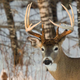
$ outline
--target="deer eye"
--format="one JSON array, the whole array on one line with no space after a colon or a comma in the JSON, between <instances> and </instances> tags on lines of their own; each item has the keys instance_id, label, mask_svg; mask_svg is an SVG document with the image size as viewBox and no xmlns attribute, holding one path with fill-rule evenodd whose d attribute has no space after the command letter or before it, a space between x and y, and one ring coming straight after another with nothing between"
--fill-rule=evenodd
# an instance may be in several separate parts
<instances>
[{"instance_id":1,"label":"deer eye","mask_svg":"<svg viewBox=\"0 0 80 80\"><path fill-rule=\"evenodd\" d=\"M42 51L44 51L44 48L41 48Z\"/></svg>"},{"instance_id":2,"label":"deer eye","mask_svg":"<svg viewBox=\"0 0 80 80\"><path fill-rule=\"evenodd\" d=\"M54 47L53 49L55 53L56 52L58 51L58 46L57 45L55 46Z\"/></svg>"},{"instance_id":3,"label":"deer eye","mask_svg":"<svg viewBox=\"0 0 80 80\"><path fill-rule=\"evenodd\" d=\"M55 50L58 50L58 47L56 47Z\"/></svg>"},{"instance_id":4,"label":"deer eye","mask_svg":"<svg viewBox=\"0 0 80 80\"><path fill-rule=\"evenodd\" d=\"M46 49L43 47L40 49L43 51Z\"/></svg>"}]
</instances>

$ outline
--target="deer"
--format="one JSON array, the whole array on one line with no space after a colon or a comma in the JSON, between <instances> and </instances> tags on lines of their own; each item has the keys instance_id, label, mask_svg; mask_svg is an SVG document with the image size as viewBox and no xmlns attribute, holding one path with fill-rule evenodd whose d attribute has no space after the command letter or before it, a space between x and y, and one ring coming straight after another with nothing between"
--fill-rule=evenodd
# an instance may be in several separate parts
<instances>
[{"instance_id":1,"label":"deer","mask_svg":"<svg viewBox=\"0 0 80 80\"><path fill-rule=\"evenodd\" d=\"M34 36L29 36L27 39L30 41L32 46L36 48L40 48L40 49L42 53L42 57L43 57L42 59L43 63L50 73L55 79L56 80L80 80L80 58L72 58L66 55L65 54L63 50L62 46L61 46L67 35L73 32L74 28L74 14L71 4L70 6L72 14L72 17L70 14L67 8L62 4L61 5L66 11L68 13L70 20L71 26L67 26L67 24L65 28L65 26L58 25L60 24L55 23L51 20L49 20L49 22L57 27L56 32L56 33L55 37L49 39L45 39L45 35L46 33L44 31L44 27L42 23L42 34L39 34L32 31L32 29L41 23L41 21L33 25L31 24L33 23L29 24L29 20L30 10L32 3L31 3L29 4L28 4L25 15L25 21L24 19L25 27L26 32L27 32L32 35ZM65 29L62 33L59 33L59 27Z\"/></svg>"}]
</instances>

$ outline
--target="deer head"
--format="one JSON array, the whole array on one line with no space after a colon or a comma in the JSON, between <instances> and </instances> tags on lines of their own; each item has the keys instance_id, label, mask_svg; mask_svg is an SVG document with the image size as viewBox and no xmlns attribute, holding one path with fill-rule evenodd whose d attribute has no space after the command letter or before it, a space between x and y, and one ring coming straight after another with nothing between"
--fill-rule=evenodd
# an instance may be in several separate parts
<instances>
[{"instance_id":1,"label":"deer head","mask_svg":"<svg viewBox=\"0 0 80 80\"><path fill-rule=\"evenodd\" d=\"M68 14L70 18L71 26L68 26L64 27L66 26L61 26L55 23L50 20L49 21L54 25L58 27L56 31L56 36L53 38L49 39L45 39L44 31L44 27L42 24L42 35L35 33L31 31L34 27L38 25L41 21L36 24L32 26L32 24L29 25L29 17L31 5L33 3L30 3L27 7L25 17L25 26L26 32L29 31L27 32L34 36L36 37L28 37L28 39L31 43L33 47L40 48L42 52L43 58L43 62L45 65L49 65L55 63L53 62L57 62L56 61L58 54L60 54L60 51L61 45L65 38L65 36L71 33L72 33L72 32L74 28L74 15L72 7L70 6L72 13L72 18L69 12L64 5L61 4L64 9L65 9ZM63 33L59 34L59 27L65 29L66 29Z\"/></svg>"}]
</instances>

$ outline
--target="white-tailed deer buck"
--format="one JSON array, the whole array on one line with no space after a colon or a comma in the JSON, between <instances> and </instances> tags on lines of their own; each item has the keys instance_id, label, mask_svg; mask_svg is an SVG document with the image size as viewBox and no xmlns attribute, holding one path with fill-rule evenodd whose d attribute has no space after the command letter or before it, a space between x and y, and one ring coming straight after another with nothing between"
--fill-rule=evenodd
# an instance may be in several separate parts
<instances>
[{"instance_id":1,"label":"white-tailed deer buck","mask_svg":"<svg viewBox=\"0 0 80 80\"><path fill-rule=\"evenodd\" d=\"M32 24L29 25L29 17L31 5L32 3L28 5L26 10L25 19L25 27L26 31L27 31L32 35L36 37L28 37L28 40L31 42L32 46L36 47L41 49L43 58L43 62L48 70L51 74L56 80L80 80L80 58L71 58L65 55L61 46L63 41L64 41L66 35L71 34L74 29L74 15L72 7L70 6L72 13L72 18L70 14L64 5L61 4L62 6L67 12L70 18L71 26L72 27L66 26L67 27L61 26L55 23L50 20L49 21L53 24L58 27L56 31L56 36L53 38L49 39L45 39L45 34L46 34L48 33L44 33L44 28L42 25L42 35L32 32L31 30L41 22L41 21L36 24L32 26ZM59 27L64 28L62 29L66 29L63 33L59 34Z\"/></svg>"}]
</instances>

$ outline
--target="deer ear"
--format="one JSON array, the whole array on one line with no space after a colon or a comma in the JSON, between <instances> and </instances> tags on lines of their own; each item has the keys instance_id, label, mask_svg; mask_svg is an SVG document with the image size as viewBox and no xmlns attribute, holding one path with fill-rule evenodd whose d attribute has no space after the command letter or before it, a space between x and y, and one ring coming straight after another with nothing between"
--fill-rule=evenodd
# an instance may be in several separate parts
<instances>
[{"instance_id":1,"label":"deer ear","mask_svg":"<svg viewBox=\"0 0 80 80\"><path fill-rule=\"evenodd\" d=\"M30 37L26 38L30 41L32 46L37 48L40 47L41 43L39 39L32 37Z\"/></svg>"}]
</instances>

